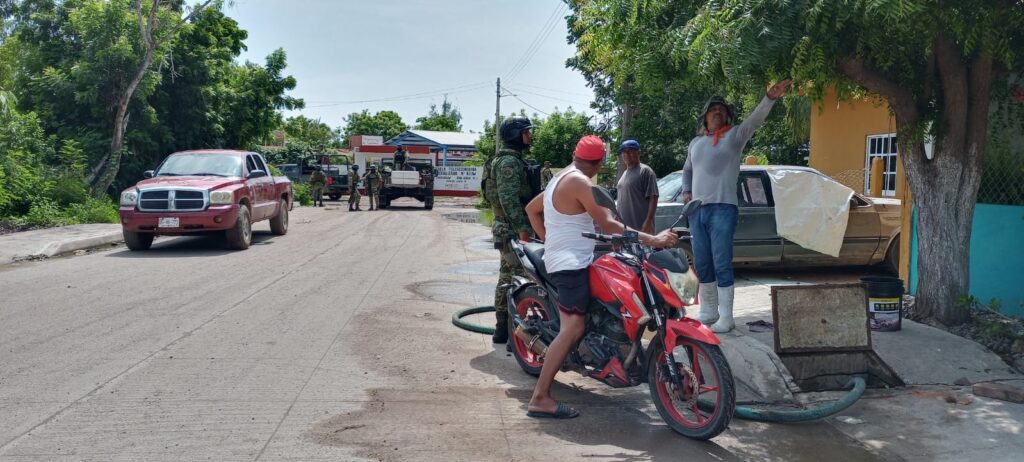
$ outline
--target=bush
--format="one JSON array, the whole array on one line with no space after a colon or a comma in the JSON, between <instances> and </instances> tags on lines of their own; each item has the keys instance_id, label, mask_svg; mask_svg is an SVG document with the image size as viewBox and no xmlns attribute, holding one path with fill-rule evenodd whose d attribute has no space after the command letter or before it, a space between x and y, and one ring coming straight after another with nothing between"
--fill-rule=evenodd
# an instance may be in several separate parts
<instances>
[{"instance_id":1,"label":"bush","mask_svg":"<svg viewBox=\"0 0 1024 462\"><path fill-rule=\"evenodd\" d=\"M65 209L65 214L69 219L75 223L119 223L118 207L108 198L97 199L92 197L87 197L84 203L80 203L72 204Z\"/></svg>"},{"instance_id":2,"label":"bush","mask_svg":"<svg viewBox=\"0 0 1024 462\"><path fill-rule=\"evenodd\" d=\"M313 204L313 199L311 195L310 189L308 184L302 183L293 182L294 201L304 206L308 206Z\"/></svg>"},{"instance_id":3,"label":"bush","mask_svg":"<svg viewBox=\"0 0 1024 462\"><path fill-rule=\"evenodd\" d=\"M28 213L24 217L27 224L34 227L48 227L63 226L73 224L56 203L50 199L44 198L39 198L32 203Z\"/></svg>"}]
</instances>

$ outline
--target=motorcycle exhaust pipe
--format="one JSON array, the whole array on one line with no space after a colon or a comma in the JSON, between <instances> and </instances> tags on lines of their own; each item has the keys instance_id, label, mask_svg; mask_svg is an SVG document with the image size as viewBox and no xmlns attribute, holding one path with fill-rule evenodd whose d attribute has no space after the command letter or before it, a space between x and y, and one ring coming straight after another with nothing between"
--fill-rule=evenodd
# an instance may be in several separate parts
<instances>
[{"instance_id":1,"label":"motorcycle exhaust pipe","mask_svg":"<svg viewBox=\"0 0 1024 462\"><path fill-rule=\"evenodd\" d=\"M532 334L528 332L520 320L516 319L516 327L514 330L514 335L526 345L528 349L536 355L541 357L545 356L548 348L548 345L542 340L540 334Z\"/></svg>"}]
</instances>

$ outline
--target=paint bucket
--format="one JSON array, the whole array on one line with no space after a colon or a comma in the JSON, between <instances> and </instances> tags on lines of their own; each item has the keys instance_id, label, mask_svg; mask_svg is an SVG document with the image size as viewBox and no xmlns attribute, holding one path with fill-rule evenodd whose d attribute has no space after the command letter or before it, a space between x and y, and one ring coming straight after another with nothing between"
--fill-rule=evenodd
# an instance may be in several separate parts
<instances>
[{"instance_id":1,"label":"paint bucket","mask_svg":"<svg viewBox=\"0 0 1024 462\"><path fill-rule=\"evenodd\" d=\"M902 298L904 291L903 282L899 278L883 276L870 276L859 279L867 285L868 299L868 312L870 328L877 331L896 331L901 330L902 316Z\"/></svg>"}]
</instances>

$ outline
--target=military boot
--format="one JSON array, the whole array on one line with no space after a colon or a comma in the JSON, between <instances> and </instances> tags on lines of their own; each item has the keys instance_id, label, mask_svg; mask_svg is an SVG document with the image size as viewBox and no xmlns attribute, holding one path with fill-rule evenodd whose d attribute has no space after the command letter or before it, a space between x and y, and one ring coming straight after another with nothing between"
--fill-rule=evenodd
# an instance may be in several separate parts
<instances>
[{"instance_id":1,"label":"military boot","mask_svg":"<svg viewBox=\"0 0 1024 462\"><path fill-rule=\"evenodd\" d=\"M504 344L508 342L509 334L509 322L508 313L505 311L497 311L496 316L497 320L494 333L492 336L492 342L496 344Z\"/></svg>"}]
</instances>

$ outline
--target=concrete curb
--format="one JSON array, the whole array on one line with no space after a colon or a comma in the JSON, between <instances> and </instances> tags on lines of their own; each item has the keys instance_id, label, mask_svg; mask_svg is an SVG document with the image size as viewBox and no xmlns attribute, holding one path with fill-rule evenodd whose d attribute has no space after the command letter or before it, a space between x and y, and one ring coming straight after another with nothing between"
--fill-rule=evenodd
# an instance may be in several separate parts
<instances>
[{"instance_id":1,"label":"concrete curb","mask_svg":"<svg viewBox=\"0 0 1024 462\"><path fill-rule=\"evenodd\" d=\"M123 236L121 232L117 232L96 236L64 240L51 242L45 245L36 255L42 255L48 257L52 257L63 254L72 252L115 243L123 241Z\"/></svg>"}]
</instances>

